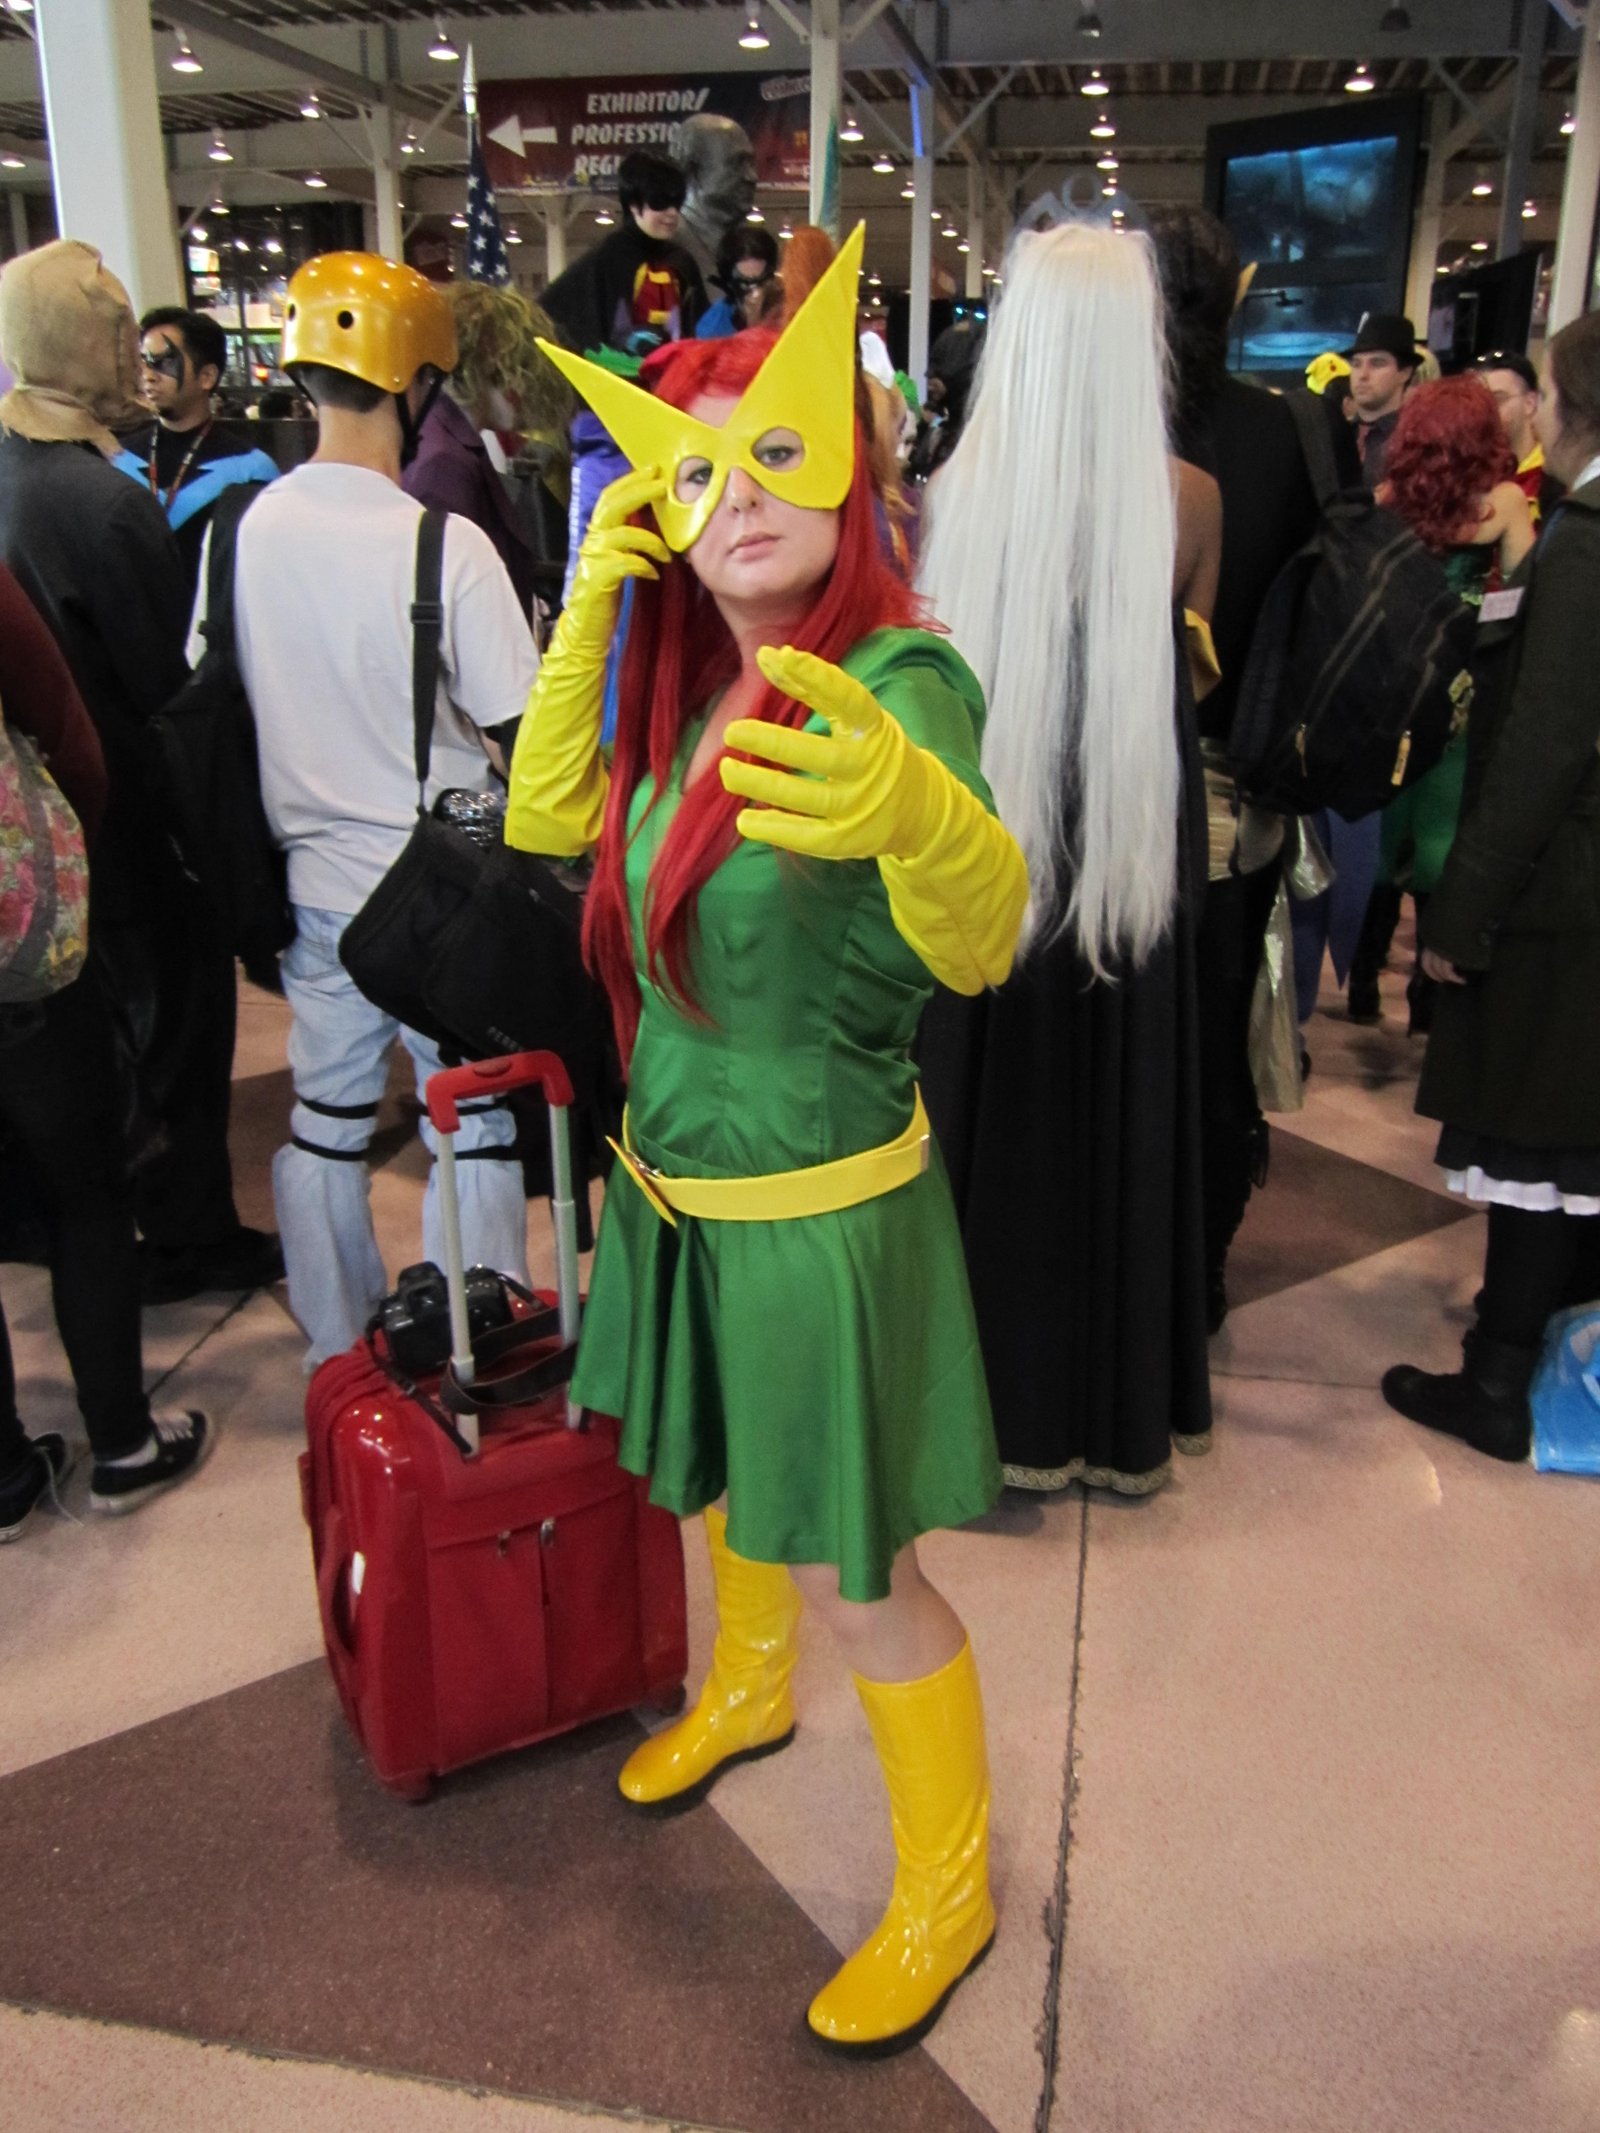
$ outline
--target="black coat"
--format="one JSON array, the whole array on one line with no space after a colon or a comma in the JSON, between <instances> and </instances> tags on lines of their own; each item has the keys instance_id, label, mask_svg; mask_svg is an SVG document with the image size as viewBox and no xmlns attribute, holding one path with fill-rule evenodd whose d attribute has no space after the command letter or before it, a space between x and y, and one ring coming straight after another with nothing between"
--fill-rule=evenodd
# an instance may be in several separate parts
<instances>
[{"instance_id":1,"label":"black coat","mask_svg":"<svg viewBox=\"0 0 1600 2133\"><path fill-rule=\"evenodd\" d=\"M1472 713L1461 827L1423 923L1424 942L1470 975L1465 987L1442 987L1418 1097L1418 1110L1453 1126L1533 1149L1600 1149L1600 1071L1595 1050L1600 1018L1600 479L1570 494L1513 580L1526 588L1516 618L1482 629L1479 694Z\"/></svg>"},{"instance_id":2,"label":"black coat","mask_svg":"<svg viewBox=\"0 0 1600 2133\"><path fill-rule=\"evenodd\" d=\"M112 466L93 445L32 441L8 433L0 438L0 560L11 570L60 645L102 743L110 786L109 809L95 857L97 893L104 899L122 895L164 860L164 845L147 792L143 734L144 721L170 701L189 674L185 651L191 599L175 540L164 513L145 489Z\"/></svg>"}]
</instances>

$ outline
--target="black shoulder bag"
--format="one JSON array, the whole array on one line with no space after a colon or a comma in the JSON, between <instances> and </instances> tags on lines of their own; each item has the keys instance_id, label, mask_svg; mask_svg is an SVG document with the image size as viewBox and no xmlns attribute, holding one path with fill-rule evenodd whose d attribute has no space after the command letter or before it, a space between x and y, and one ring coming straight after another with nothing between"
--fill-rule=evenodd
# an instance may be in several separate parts
<instances>
[{"instance_id":1,"label":"black shoulder bag","mask_svg":"<svg viewBox=\"0 0 1600 2133\"><path fill-rule=\"evenodd\" d=\"M259 485L238 485L225 489L214 511L209 537L204 657L173 700L147 723L146 738L151 780L181 865L201 891L227 945L253 975L270 974L276 956L293 938L295 926L288 898L286 859L273 840L263 806L255 721L237 666L234 620L234 566L238 528L246 509L262 491Z\"/></svg>"},{"instance_id":2,"label":"black shoulder bag","mask_svg":"<svg viewBox=\"0 0 1600 2133\"><path fill-rule=\"evenodd\" d=\"M510 848L503 842L503 802L496 797L445 791L430 814L426 805L443 628L442 570L447 513L428 509L419 523L412 622L413 742L418 795L416 823L402 853L342 935L339 958L361 992L381 1010L466 1060L525 1050L553 1050L576 1076L599 1057L606 1029L603 997L583 966L580 942L584 880L579 871Z\"/></svg>"}]
</instances>

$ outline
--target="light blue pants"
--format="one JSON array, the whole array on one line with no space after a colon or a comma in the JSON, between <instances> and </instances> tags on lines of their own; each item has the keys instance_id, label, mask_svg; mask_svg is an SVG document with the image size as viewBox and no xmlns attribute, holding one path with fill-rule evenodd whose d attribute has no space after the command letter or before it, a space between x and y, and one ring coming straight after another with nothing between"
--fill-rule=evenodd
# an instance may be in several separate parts
<instances>
[{"instance_id":1,"label":"light blue pants","mask_svg":"<svg viewBox=\"0 0 1600 2133\"><path fill-rule=\"evenodd\" d=\"M297 935L282 960L285 993L294 1014L288 1049L295 1097L290 1141L273 1159L273 1184L291 1307L309 1337L306 1370L353 1345L390 1285L375 1239L365 1157L397 1037L414 1061L418 1094L442 1063L435 1043L391 1019L365 999L338 960L338 941L350 918L343 914L297 905ZM515 1121L503 1108L464 1108L457 1144L464 1257L526 1281L526 1207L520 1163L510 1151ZM431 1170L423 1208L421 1256L444 1264L436 1171ZM424 1115L421 1132L430 1153L437 1149L437 1136Z\"/></svg>"}]
</instances>

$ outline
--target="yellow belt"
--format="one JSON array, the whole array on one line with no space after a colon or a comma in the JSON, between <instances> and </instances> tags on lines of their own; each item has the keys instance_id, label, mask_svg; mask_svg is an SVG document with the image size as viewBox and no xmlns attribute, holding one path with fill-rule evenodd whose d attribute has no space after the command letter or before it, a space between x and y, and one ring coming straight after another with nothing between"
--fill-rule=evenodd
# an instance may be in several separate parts
<instances>
[{"instance_id":1,"label":"yellow belt","mask_svg":"<svg viewBox=\"0 0 1600 2133\"><path fill-rule=\"evenodd\" d=\"M889 1193L925 1172L929 1165L930 1127L919 1090L910 1124L895 1141L845 1158L797 1170L743 1178L669 1178L643 1160L632 1146L628 1116L624 1114L623 1143L609 1142L624 1168L661 1218L674 1227L677 1213L704 1220L753 1222L792 1219L840 1210Z\"/></svg>"}]
</instances>

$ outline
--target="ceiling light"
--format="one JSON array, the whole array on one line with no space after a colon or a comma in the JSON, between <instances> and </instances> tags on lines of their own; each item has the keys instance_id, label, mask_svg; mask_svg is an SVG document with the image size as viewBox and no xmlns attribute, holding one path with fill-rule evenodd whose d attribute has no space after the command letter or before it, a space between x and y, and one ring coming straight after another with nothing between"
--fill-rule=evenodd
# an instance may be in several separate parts
<instances>
[{"instance_id":1,"label":"ceiling light","mask_svg":"<svg viewBox=\"0 0 1600 2133\"><path fill-rule=\"evenodd\" d=\"M1103 34L1103 25L1096 9L1091 6L1084 9L1081 15L1077 26L1080 34L1091 39L1098 39Z\"/></svg>"},{"instance_id":2,"label":"ceiling light","mask_svg":"<svg viewBox=\"0 0 1600 2133\"><path fill-rule=\"evenodd\" d=\"M946 223L941 229L940 234L943 239L954 239L959 235L955 225Z\"/></svg>"},{"instance_id":3,"label":"ceiling light","mask_svg":"<svg viewBox=\"0 0 1600 2133\"><path fill-rule=\"evenodd\" d=\"M1402 5L1392 5L1386 11L1379 24L1379 34L1403 34L1411 30L1412 24L1408 9Z\"/></svg>"},{"instance_id":4,"label":"ceiling light","mask_svg":"<svg viewBox=\"0 0 1600 2133\"><path fill-rule=\"evenodd\" d=\"M915 199L915 183L909 176L901 192L901 198L911 201Z\"/></svg>"},{"instance_id":5,"label":"ceiling light","mask_svg":"<svg viewBox=\"0 0 1600 2133\"><path fill-rule=\"evenodd\" d=\"M1109 180L1102 188L1102 195L1108 199L1115 197L1118 190L1115 180Z\"/></svg>"},{"instance_id":6,"label":"ceiling light","mask_svg":"<svg viewBox=\"0 0 1600 2133\"><path fill-rule=\"evenodd\" d=\"M282 254L284 248L281 241L276 238L268 238L263 245L264 252L273 256L278 256Z\"/></svg>"},{"instance_id":7,"label":"ceiling light","mask_svg":"<svg viewBox=\"0 0 1600 2133\"><path fill-rule=\"evenodd\" d=\"M228 205L219 194L209 204L207 212L214 217L226 217L231 211Z\"/></svg>"},{"instance_id":8,"label":"ceiling light","mask_svg":"<svg viewBox=\"0 0 1600 2133\"><path fill-rule=\"evenodd\" d=\"M1119 207L1112 208L1112 214L1111 218L1114 224L1120 224L1124 219L1124 210Z\"/></svg>"},{"instance_id":9,"label":"ceiling light","mask_svg":"<svg viewBox=\"0 0 1600 2133\"><path fill-rule=\"evenodd\" d=\"M868 276L868 284L872 287L880 287L882 283L881 275L874 273Z\"/></svg>"},{"instance_id":10,"label":"ceiling light","mask_svg":"<svg viewBox=\"0 0 1600 2133\"><path fill-rule=\"evenodd\" d=\"M873 161L871 168L875 173L883 175L893 175L895 170L895 165L891 157L884 151L880 151Z\"/></svg>"},{"instance_id":11,"label":"ceiling light","mask_svg":"<svg viewBox=\"0 0 1600 2133\"><path fill-rule=\"evenodd\" d=\"M764 213L758 206L752 205L745 218L746 222L753 225L762 225L765 221Z\"/></svg>"},{"instance_id":12,"label":"ceiling light","mask_svg":"<svg viewBox=\"0 0 1600 2133\"><path fill-rule=\"evenodd\" d=\"M195 243L204 244L207 238L208 232L205 226L199 224L191 225L189 234L190 240Z\"/></svg>"},{"instance_id":13,"label":"ceiling light","mask_svg":"<svg viewBox=\"0 0 1600 2133\"><path fill-rule=\"evenodd\" d=\"M176 31L177 49L170 63L173 71L191 75L203 72L203 65L193 51L184 32Z\"/></svg>"},{"instance_id":14,"label":"ceiling light","mask_svg":"<svg viewBox=\"0 0 1600 2133\"><path fill-rule=\"evenodd\" d=\"M504 240L507 245L521 245L524 241L521 230L514 225L510 225L505 231Z\"/></svg>"},{"instance_id":15,"label":"ceiling light","mask_svg":"<svg viewBox=\"0 0 1600 2133\"><path fill-rule=\"evenodd\" d=\"M1089 130L1091 138L1098 140L1107 140L1115 138L1116 127L1108 109L1102 106Z\"/></svg>"},{"instance_id":16,"label":"ceiling light","mask_svg":"<svg viewBox=\"0 0 1600 2133\"><path fill-rule=\"evenodd\" d=\"M323 116L317 90L313 87L307 93L301 107L301 116L308 120L320 120Z\"/></svg>"},{"instance_id":17,"label":"ceiling light","mask_svg":"<svg viewBox=\"0 0 1600 2133\"><path fill-rule=\"evenodd\" d=\"M427 52L428 59L442 63L452 63L457 61L460 55L445 27L442 17L436 17L434 39Z\"/></svg>"},{"instance_id":18,"label":"ceiling light","mask_svg":"<svg viewBox=\"0 0 1600 2133\"><path fill-rule=\"evenodd\" d=\"M971 249L970 244L967 240L963 240L957 243L956 249L959 255L969 255Z\"/></svg>"},{"instance_id":19,"label":"ceiling light","mask_svg":"<svg viewBox=\"0 0 1600 2133\"><path fill-rule=\"evenodd\" d=\"M1478 240L1471 243L1470 250L1475 253L1480 253L1487 252L1489 248L1487 241L1483 240Z\"/></svg>"},{"instance_id":20,"label":"ceiling light","mask_svg":"<svg viewBox=\"0 0 1600 2133\"><path fill-rule=\"evenodd\" d=\"M1538 212L1537 203L1532 200L1526 200L1521 211L1522 219L1534 219Z\"/></svg>"},{"instance_id":21,"label":"ceiling light","mask_svg":"<svg viewBox=\"0 0 1600 2133\"><path fill-rule=\"evenodd\" d=\"M1435 268L1436 276L1446 276L1450 271L1449 267L1444 264L1440 264Z\"/></svg>"},{"instance_id":22,"label":"ceiling light","mask_svg":"<svg viewBox=\"0 0 1600 2133\"><path fill-rule=\"evenodd\" d=\"M770 41L761 25L757 0L751 0L746 25L738 40L739 45L743 50L762 51L768 49Z\"/></svg>"},{"instance_id":23,"label":"ceiling light","mask_svg":"<svg viewBox=\"0 0 1600 2133\"><path fill-rule=\"evenodd\" d=\"M423 152L414 128L409 128L400 145L400 153L404 155L415 155Z\"/></svg>"},{"instance_id":24,"label":"ceiling light","mask_svg":"<svg viewBox=\"0 0 1600 2133\"><path fill-rule=\"evenodd\" d=\"M6 0L7 11L16 14L25 14L33 12L33 0Z\"/></svg>"},{"instance_id":25,"label":"ceiling light","mask_svg":"<svg viewBox=\"0 0 1600 2133\"><path fill-rule=\"evenodd\" d=\"M1492 182L1486 179L1481 178L1471 186L1471 195L1476 198L1486 198L1492 196L1494 189Z\"/></svg>"},{"instance_id":26,"label":"ceiling light","mask_svg":"<svg viewBox=\"0 0 1600 2133\"><path fill-rule=\"evenodd\" d=\"M1105 81L1099 68L1090 69L1089 77L1080 84L1080 91L1083 95L1093 97L1102 97L1109 94L1109 84Z\"/></svg>"},{"instance_id":27,"label":"ceiling light","mask_svg":"<svg viewBox=\"0 0 1600 2133\"><path fill-rule=\"evenodd\" d=\"M318 171L314 171L307 174L302 181L307 188L317 190L328 189L328 180Z\"/></svg>"},{"instance_id":28,"label":"ceiling light","mask_svg":"<svg viewBox=\"0 0 1600 2133\"><path fill-rule=\"evenodd\" d=\"M17 170L26 168L26 160L13 154L8 153L0 157L0 168L11 170Z\"/></svg>"},{"instance_id":29,"label":"ceiling light","mask_svg":"<svg viewBox=\"0 0 1600 2133\"><path fill-rule=\"evenodd\" d=\"M247 253L250 249L249 239L239 238L234 241L233 247L236 252Z\"/></svg>"},{"instance_id":30,"label":"ceiling light","mask_svg":"<svg viewBox=\"0 0 1600 2133\"><path fill-rule=\"evenodd\" d=\"M211 145L208 151L209 159L218 164L228 164L235 160L226 143L225 137L220 129L214 133Z\"/></svg>"},{"instance_id":31,"label":"ceiling light","mask_svg":"<svg viewBox=\"0 0 1600 2133\"><path fill-rule=\"evenodd\" d=\"M608 207L602 206L595 211L594 219L597 226L602 227L610 227L614 225L615 218Z\"/></svg>"},{"instance_id":32,"label":"ceiling light","mask_svg":"<svg viewBox=\"0 0 1600 2133\"><path fill-rule=\"evenodd\" d=\"M457 212L450 219L450 226L455 229L464 230L469 227L468 218L464 213Z\"/></svg>"},{"instance_id":33,"label":"ceiling light","mask_svg":"<svg viewBox=\"0 0 1600 2133\"><path fill-rule=\"evenodd\" d=\"M787 218L781 226L778 233L780 241L788 242L793 238L793 230Z\"/></svg>"},{"instance_id":34,"label":"ceiling light","mask_svg":"<svg viewBox=\"0 0 1600 2133\"><path fill-rule=\"evenodd\" d=\"M1103 154L1098 158L1096 167L1102 171L1113 172L1119 168L1118 159L1114 153L1108 152Z\"/></svg>"},{"instance_id":35,"label":"ceiling light","mask_svg":"<svg viewBox=\"0 0 1600 2133\"><path fill-rule=\"evenodd\" d=\"M847 106L839 137L842 143L858 143L864 139L864 133L855 112Z\"/></svg>"},{"instance_id":36,"label":"ceiling light","mask_svg":"<svg viewBox=\"0 0 1600 2133\"><path fill-rule=\"evenodd\" d=\"M1347 93L1358 94L1371 92L1376 86L1366 62L1360 62L1352 74L1343 84Z\"/></svg>"},{"instance_id":37,"label":"ceiling light","mask_svg":"<svg viewBox=\"0 0 1600 2133\"><path fill-rule=\"evenodd\" d=\"M1564 116L1559 128L1559 133L1563 136L1569 137L1576 131L1576 124L1575 117L1571 112L1567 112Z\"/></svg>"}]
</instances>

